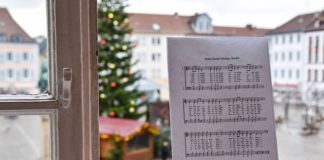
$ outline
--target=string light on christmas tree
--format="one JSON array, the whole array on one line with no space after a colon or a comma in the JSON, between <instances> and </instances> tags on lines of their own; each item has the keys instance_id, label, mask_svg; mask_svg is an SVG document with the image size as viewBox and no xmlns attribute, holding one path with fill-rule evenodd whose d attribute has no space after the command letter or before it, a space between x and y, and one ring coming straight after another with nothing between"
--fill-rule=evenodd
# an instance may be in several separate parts
<instances>
[{"instance_id":1,"label":"string light on christmas tree","mask_svg":"<svg viewBox=\"0 0 324 160\"><path fill-rule=\"evenodd\" d=\"M122 78L120 82L122 83L126 83L128 80L128 78L124 77L126 78Z\"/></svg>"},{"instance_id":2,"label":"string light on christmas tree","mask_svg":"<svg viewBox=\"0 0 324 160\"><path fill-rule=\"evenodd\" d=\"M135 101L133 100L131 100L130 103L133 107L135 105Z\"/></svg>"},{"instance_id":3,"label":"string light on christmas tree","mask_svg":"<svg viewBox=\"0 0 324 160\"><path fill-rule=\"evenodd\" d=\"M110 51L114 51L115 49L115 47L114 46L110 46L109 49Z\"/></svg>"},{"instance_id":4,"label":"string light on christmas tree","mask_svg":"<svg viewBox=\"0 0 324 160\"><path fill-rule=\"evenodd\" d=\"M135 108L134 107L130 107L132 108L129 108L129 112L131 113L135 112Z\"/></svg>"},{"instance_id":5,"label":"string light on christmas tree","mask_svg":"<svg viewBox=\"0 0 324 160\"><path fill-rule=\"evenodd\" d=\"M109 14L108 12L108 18L110 19L114 18L114 14L110 12Z\"/></svg>"},{"instance_id":6,"label":"string light on christmas tree","mask_svg":"<svg viewBox=\"0 0 324 160\"><path fill-rule=\"evenodd\" d=\"M123 45L122 47L122 51L123 49L124 51L128 49L129 48L125 45Z\"/></svg>"},{"instance_id":7,"label":"string light on christmas tree","mask_svg":"<svg viewBox=\"0 0 324 160\"><path fill-rule=\"evenodd\" d=\"M100 91L103 91L104 89L101 85L99 88Z\"/></svg>"},{"instance_id":8,"label":"string light on christmas tree","mask_svg":"<svg viewBox=\"0 0 324 160\"><path fill-rule=\"evenodd\" d=\"M114 34L113 37L113 39L118 39L119 37L119 35L118 34Z\"/></svg>"},{"instance_id":9,"label":"string light on christmas tree","mask_svg":"<svg viewBox=\"0 0 324 160\"><path fill-rule=\"evenodd\" d=\"M117 20L114 20L113 23L116 27L119 23Z\"/></svg>"},{"instance_id":10,"label":"string light on christmas tree","mask_svg":"<svg viewBox=\"0 0 324 160\"><path fill-rule=\"evenodd\" d=\"M109 63L108 66L110 69L115 69L116 67L116 65L112 63Z\"/></svg>"},{"instance_id":11,"label":"string light on christmas tree","mask_svg":"<svg viewBox=\"0 0 324 160\"><path fill-rule=\"evenodd\" d=\"M123 72L122 69L117 69L116 72L117 76L121 76Z\"/></svg>"},{"instance_id":12,"label":"string light on christmas tree","mask_svg":"<svg viewBox=\"0 0 324 160\"><path fill-rule=\"evenodd\" d=\"M105 97L106 99L106 95L102 93L100 94L100 98L104 99Z\"/></svg>"}]
</instances>

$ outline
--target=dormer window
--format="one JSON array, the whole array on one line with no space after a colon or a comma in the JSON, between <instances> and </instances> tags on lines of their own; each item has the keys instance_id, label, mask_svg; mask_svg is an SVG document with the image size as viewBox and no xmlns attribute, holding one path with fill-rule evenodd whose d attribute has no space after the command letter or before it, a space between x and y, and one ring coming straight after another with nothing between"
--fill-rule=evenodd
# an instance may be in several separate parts
<instances>
[{"instance_id":1,"label":"dormer window","mask_svg":"<svg viewBox=\"0 0 324 160\"><path fill-rule=\"evenodd\" d=\"M7 40L7 38L5 34L4 33L0 33L0 42L6 42Z\"/></svg>"},{"instance_id":2,"label":"dormer window","mask_svg":"<svg viewBox=\"0 0 324 160\"><path fill-rule=\"evenodd\" d=\"M206 14L197 14L193 16L190 21L190 24L192 28L196 33L200 33L209 34L213 32L213 28L211 27L212 25L211 23L212 19Z\"/></svg>"},{"instance_id":3,"label":"dormer window","mask_svg":"<svg viewBox=\"0 0 324 160\"><path fill-rule=\"evenodd\" d=\"M14 42L22 42L22 38L19 34L15 34L11 36L11 41Z\"/></svg>"}]
</instances>

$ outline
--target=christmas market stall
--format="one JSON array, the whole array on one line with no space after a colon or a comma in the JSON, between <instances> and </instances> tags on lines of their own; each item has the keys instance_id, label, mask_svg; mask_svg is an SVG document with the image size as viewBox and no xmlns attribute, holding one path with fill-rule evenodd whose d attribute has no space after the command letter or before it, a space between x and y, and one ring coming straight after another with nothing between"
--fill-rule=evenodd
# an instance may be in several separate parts
<instances>
[{"instance_id":1,"label":"christmas market stall","mask_svg":"<svg viewBox=\"0 0 324 160\"><path fill-rule=\"evenodd\" d=\"M136 120L123 119L119 118L113 118L101 117L99 120L100 144L100 155L101 159L105 159L109 158L112 159L135 160L153 160L153 136L158 134L158 129L145 122L140 121Z\"/></svg>"}]
</instances>

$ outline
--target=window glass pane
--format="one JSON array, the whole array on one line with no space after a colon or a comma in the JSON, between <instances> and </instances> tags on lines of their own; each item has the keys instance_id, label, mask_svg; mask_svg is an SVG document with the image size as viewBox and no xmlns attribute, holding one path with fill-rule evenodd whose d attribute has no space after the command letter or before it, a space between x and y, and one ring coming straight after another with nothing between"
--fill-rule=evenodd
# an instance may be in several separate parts
<instances>
[{"instance_id":1,"label":"window glass pane","mask_svg":"<svg viewBox=\"0 0 324 160\"><path fill-rule=\"evenodd\" d=\"M50 160L50 141L51 137L49 115L25 115L9 114L7 115L0 115L0 159L3 160Z\"/></svg>"},{"instance_id":2,"label":"window glass pane","mask_svg":"<svg viewBox=\"0 0 324 160\"><path fill-rule=\"evenodd\" d=\"M27 95L43 93L47 91L48 81L48 57L47 10L46 12L47 7L46 0L1 0L0 3L1 8L0 9L0 95Z\"/></svg>"}]
</instances>

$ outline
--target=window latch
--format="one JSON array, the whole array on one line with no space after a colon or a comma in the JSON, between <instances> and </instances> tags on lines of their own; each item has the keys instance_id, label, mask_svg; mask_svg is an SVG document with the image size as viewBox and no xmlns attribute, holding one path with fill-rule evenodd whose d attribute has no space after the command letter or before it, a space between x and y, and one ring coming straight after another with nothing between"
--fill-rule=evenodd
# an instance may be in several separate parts
<instances>
[{"instance_id":1,"label":"window latch","mask_svg":"<svg viewBox=\"0 0 324 160\"><path fill-rule=\"evenodd\" d=\"M63 68L63 83L62 85L63 89L62 87L61 101L63 108L69 108L71 104L71 100L72 96L71 90L72 84L72 69L70 68Z\"/></svg>"}]
</instances>

